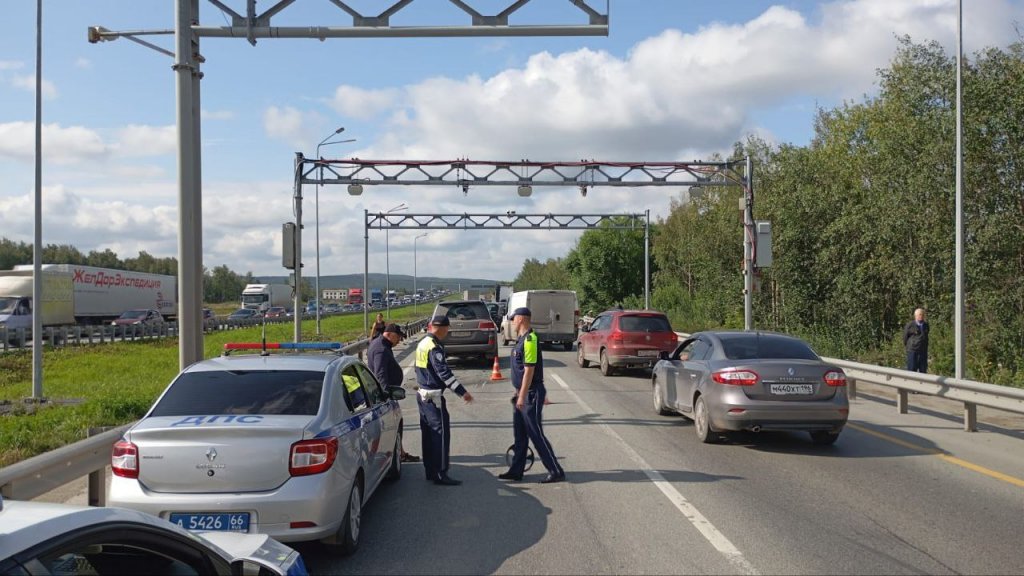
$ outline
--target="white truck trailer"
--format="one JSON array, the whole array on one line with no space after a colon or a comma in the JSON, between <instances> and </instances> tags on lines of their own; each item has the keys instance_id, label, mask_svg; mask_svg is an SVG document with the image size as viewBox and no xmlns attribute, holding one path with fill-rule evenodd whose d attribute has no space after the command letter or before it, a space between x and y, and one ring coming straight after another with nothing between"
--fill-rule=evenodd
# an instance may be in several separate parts
<instances>
[{"instance_id":1,"label":"white truck trailer","mask_svg":"<svg viewBox=\"0 0 1024 576\"><path fill-rule=\"evenodd\" d=\"M42 266L43 290L42 322L44 326L105 323L119 316L122 312L132 309L156 309L166 318L177 318L177 300L176 278L172 276L86 266L63 264L46 264ZM0 271L0 297L5 301L1 308L10 312L0 312L0 322L5 322L9 329L20 327L31 328L33 268L29 265L23 265L9 271Z\"/></svg>"},{"instance_id":2,"label":"white truck trailer","mask_svg":"<svg viewBox=\"0 0 1024 576\"><path fill-rule=\"evenodd\" d=\"M290 308L293 302L292 289L288 284L248 284L242 292L241 301L241 307L259 310L261 313L265 313L270 307L281 307Z\"/></svg>"}]
</instances>

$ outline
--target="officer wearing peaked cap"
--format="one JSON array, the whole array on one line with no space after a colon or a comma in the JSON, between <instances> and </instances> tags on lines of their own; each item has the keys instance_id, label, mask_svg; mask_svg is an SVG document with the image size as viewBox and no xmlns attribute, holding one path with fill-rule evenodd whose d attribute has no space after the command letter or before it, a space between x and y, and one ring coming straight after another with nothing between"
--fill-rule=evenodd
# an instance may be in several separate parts
<instances>
[{"instance_id":1,"label":"officer wearing peaked cap","mask_svg":"<svg viewBox=\"0 0 1024 576\"><path fill-rule=\"evenodd\" d=\"M439 485L454 486L462 483L448 476L450 441L450 419L443 393L446 389L450 389L468 403L473 401L473 395L461 385L447 364L442 342L448 334L450 322L446 316L440 315L432 318L428 325L428 335L420 341L416 349L415 370L418 386L417 400L420 416L423 462L427 480Z\"/></svg>"},{"instance_id":2,"label":"officer wearing peaked cap","mask_svg":"<svg viewBox=\"0 0 1024 576\"><path fill-rule=\"evenodd\" d=\"M559 463L552 446L543 431L542 415L546 393L543 375L543 360L537 335L531 326L531 311L524 306L514 310L509 316L518 339L511 354L512 383L515 388L513 423L514 440L513 457L508 471L499 475L499 479L517 481L522 479L525 467L528 440L533 444L549 474L540 483L561 482L565 480L565 472Z\"/></svg>"}]
</instances>

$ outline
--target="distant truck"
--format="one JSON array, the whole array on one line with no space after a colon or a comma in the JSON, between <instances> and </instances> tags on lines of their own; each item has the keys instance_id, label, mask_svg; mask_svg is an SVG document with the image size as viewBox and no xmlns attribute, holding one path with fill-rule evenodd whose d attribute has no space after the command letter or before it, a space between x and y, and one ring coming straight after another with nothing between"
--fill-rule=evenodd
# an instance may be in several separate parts
<instances>
[{"instance_id":1,"label":"distant truck","mask_svg":"<svg viewBox=\"0 0 1024 576\"><path fill-rule=\"evenodd\" d=\"M370 288L370 304L373 306L378 307L382 306L383 302L383 293L381 289L377 288Z\"/></svg>"},{"instance_id":2,"label":"distant truck","mask_svg":"<svg viewBox=\"0 0 1024 576\"><path fill-rule=\"evenodd\" d=\"M352 288L348 290L348 303L354 305L358 304L360 305L364 303L363 296L363 290L360 288Z\"/></svg>"},{"instance_id":3,"label":"distant truck","mask_svg":"<svg viewBox=\"0 0 1024 576\"><path fill-rule=\"evenodd\" d=\"M479 289L469 289L463 291L463 300L481 300L481 294Z\"/></svg>"},{"instance_id":4,"label":"distant truck","mask_svg":"<svg viewBox=\"0 0 1024 576\"><path fill-rule=\"evenodd\" d=\"M42 266L43 298L41 309L43 327L106 323L120 316L122 312L132 309L156 309L166 318L177 318L177 295L176 278L172 276L86 266L59 264L46 264ZM33 305L32 300L33 268L29 265L23 265L7 271L0 271L0 320L8 329L31 328Z\"/></svg>"},{"instance_id":5,"label":"distant truck","mask_svg":"<svg viewBox=\"0 0 1024 576\"><path fill-rule=\"evenodd\" d=\"M288 284L247 284L241 295L241 307L257 310L264 314L270 307L282 307L289 308L293 300L292 289Z\"/></svg>"}]
</instances>

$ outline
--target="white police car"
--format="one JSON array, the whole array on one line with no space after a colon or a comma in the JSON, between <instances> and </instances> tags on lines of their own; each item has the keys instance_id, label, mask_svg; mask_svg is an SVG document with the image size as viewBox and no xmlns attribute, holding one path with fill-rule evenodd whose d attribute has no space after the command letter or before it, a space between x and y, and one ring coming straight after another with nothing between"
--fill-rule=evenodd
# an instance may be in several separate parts
<instances>
[{"instance_id":1,"label":"white police car","mask_svg":"<svg viewBox=\"0 0 1024 576\"><path fill-rule=\"evenodd\" d=\"M0 574L28 575L35 574L270 574L293 576L305 576L307 572L299 553L265 535L222 533L191 533L156 517L136 511L114 508L88 507L36 502L0 500Z\"/></svg>"},{"instance_id":2,"label":"white police car","mask_svg":"<svg viewBox=\"0 0 1024 576\"><path fill-rule=\"evenodd\" d=\"M263 344L263 353L231 356L228 351L261 348L260 344L225 344L225 356L195 363L179 373L147 413L113 448L111 463L113 474L108 504L148 512L190 530L209 530L267 534L282 542L321 540L351 554L359 544L362 506L384 478L399 479L401 472L400 448L403 420L398 401L406 396L402 387L383 389L365 365L355 356L314 351L325 348L341 349L338 343ZM265 349L293 350L300 353L269 355Z\"/></svg>"}]
</instances>

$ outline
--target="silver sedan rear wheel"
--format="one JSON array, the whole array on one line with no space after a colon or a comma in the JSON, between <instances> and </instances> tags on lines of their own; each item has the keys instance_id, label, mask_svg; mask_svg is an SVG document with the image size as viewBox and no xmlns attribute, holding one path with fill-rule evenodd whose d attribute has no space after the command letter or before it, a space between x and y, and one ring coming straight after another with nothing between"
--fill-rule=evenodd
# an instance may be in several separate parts
<instances>
[{"instance_id":1,"label":"silver sedan rear wheel","mask_svg":"<svg viewBox=\"0 0 1024 576\"><path fill-rule=\"evenodd\" d=\"M706 404L702 396L697 398L694 409L694 425L697 436L700 441L704 443L712 443L718 438L710 429L709 415Z\"/></svg>"},{"instance_id":2,"label":"silver sedan rear wheel","mask_svg":"<svg viewBox=\"0 0 1024 576\"><path fill-rule=\"evenodd\" d=\"M653 400L655 412L660 415L669 415L673 413L665 405L663 392L660 384L655 378L653 384Z\"/></svg>"},{"instance_id":3,"label":"silver sedan rear wheel","mask_svg":"<svg viewBox=\"0 0 1024 576\"><path fill-rule=\"evenodd\" d=\"M361 482L358 478L354 483L351 491L347 510L338 534L338 544L342 555L349 555L355 552L359 544L361 521L362 491Z\"/></svg>"}]
</instances>

